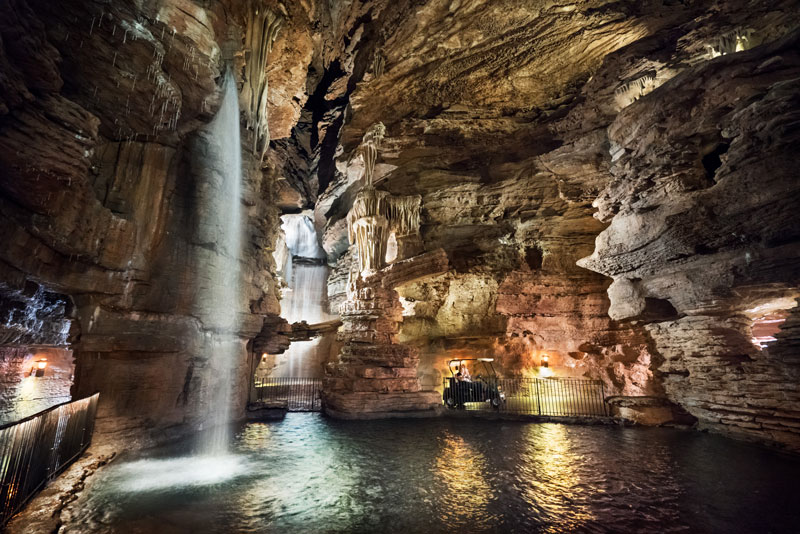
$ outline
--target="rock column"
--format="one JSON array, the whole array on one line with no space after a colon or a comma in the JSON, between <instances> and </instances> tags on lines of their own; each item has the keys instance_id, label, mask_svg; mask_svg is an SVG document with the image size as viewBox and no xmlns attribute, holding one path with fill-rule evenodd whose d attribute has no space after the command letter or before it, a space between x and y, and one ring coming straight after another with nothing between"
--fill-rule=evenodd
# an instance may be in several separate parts
<instances>
[{"instance_id":1,"label":"rock column","mask_svg":"<svg viewBox=\"0 0 800 534\"><path fill-rule=\"evenodd\" d=\"M397 293L386 282L385 260L387 243L391 232L404 236L418 236L421 197L395 197L372 187L372 173L377 156L377 144L383 134L383 125L373 126L364 138L365 174L367 184L358 194L348 218L349 241L358 249L359 264L350 274L346 299L340 310L343 325L337 335L343 345L337 361L328 364L323 388L326 412L335 416L349 418L372 418L402 415L434 415L440 396L434 391L422 391L417 376L419 356L415 348L395 343L402 317L402 307Z\"/></svg>"}]
</instances>

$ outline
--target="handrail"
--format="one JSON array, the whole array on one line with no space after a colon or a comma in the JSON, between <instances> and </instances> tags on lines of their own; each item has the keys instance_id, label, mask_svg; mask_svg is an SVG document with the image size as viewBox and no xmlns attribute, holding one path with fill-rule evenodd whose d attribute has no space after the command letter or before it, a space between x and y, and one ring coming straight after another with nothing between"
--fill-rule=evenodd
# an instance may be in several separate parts
<instances>
[{"instance_id":1,"label":"handrail","mask_svg":"<svg viewBox=\"0 0 800 534\"><path fill-rule=\"evenodd\" d=\"M91 396L58 404L40 412L17 421L0 426L0 529L4 526L48 482L57 476L89 447L93 433L99 393Z\"/></svg>"},{"instance_id":2,"label":"handrail","mask_svg":"<svg viewBox=\"0 0 800 534\"><path fill-rule=\"evenodd\" d=\"M95 393L94 395L82 398L83 399L73 399L56 404L38 412L34 414L25 417L21 419L0 425L0 431L5 430L5 429L25 422L34 419L54 410L66 405L71 404L75 402L83 400L88 399L95 395L99 395L99 393Z\"/></svg>"}]
</instances>

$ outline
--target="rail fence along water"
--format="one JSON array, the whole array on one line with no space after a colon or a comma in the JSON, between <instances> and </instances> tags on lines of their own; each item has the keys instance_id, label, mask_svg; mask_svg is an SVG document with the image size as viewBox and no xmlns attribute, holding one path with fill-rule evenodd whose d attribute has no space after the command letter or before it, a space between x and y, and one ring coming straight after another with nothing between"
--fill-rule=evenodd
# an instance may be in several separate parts
<instances>
[{"instance_id":1,"label":"rail fence along water","mask_svg":"<svg viewBox=\"0 0 800 534\"><path fill-rule=\"evenodd\" d=\"M603 382L596 380L561 378L500 378L488 377L469 382L450 377L444 379L443 403L450 408L472 410L494 410L500 412L560 417L587 416L608 416L608 409L605 400Z\"/></svg>"},{"instance_id":2,"label":"rail fence along water","mask_svg":"<svg viewBox=\"0 0 800 534\"><path fill-rule=\"evenodd\" d=\"M99 392L89 397L60 404L21 420L0 427L0 506L0 529L49 481L53 479L88 448L92 438Z\"/></svg>"},{"instance_id":3,"label":"rail fence along water","mask_svg":"<svg viewBox=\"0 0 800 534\"><path fill-rule=\"evenodd\" d=\"M321 411L322 407L321 391L322 387L322 380L317 378L289 377L269 377L261 380L257 380L255 384L257 402L285 407L288 411L297 412L310 412Z\"/></svg>"}]
</instances>

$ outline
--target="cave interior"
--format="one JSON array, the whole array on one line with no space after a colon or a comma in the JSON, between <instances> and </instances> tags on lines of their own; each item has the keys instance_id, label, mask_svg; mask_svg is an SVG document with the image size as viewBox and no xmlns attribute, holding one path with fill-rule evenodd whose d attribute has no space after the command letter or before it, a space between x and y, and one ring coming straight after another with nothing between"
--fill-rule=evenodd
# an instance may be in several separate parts
<instances>
[{"instance_id":1,"label":"cave interior","mask_svg":"<svg viewBox=\"0 0 800 534\"><path fill-rule=\"evenodd\" d=\"M454 361L491 358L499 376L509 379L588 380L602 388L607 414L619 424L680 426L796 453L800 451L800 186L796 169L800 132L800 6L796 0L583 0L146 0L140 1L2 0L0 15L0 422L7 424L68 400L100 393L92 449L96 458L164 444L246 417L256 384L276 376L319 380L322 411L336 419L378 419L408 414L442 417L442 393Z\"/></svg>"}]
</instances>

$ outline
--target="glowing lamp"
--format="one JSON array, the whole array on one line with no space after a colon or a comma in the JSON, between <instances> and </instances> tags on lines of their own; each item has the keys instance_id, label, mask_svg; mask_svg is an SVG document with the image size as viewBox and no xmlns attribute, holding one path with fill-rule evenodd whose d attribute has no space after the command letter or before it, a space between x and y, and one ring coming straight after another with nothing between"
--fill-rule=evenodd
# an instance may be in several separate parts
<instances>
[{"instance_id":1,"label":"glowing lamp","mask_svg":"<svg viewBox=\"0 0 800 534\"><path fill-rule=\"evenodd\" d=\"M261 356L262 360L266 360L268 355L265 351Z\"/></svg>"},{"instance_id":2,"label":"glowing lamp","mask_svg":"<svg viewBox=\"0 0 800 534\"><path fill-rule=\"evenodd\" d=\"M35 363L30 372L30 376L40 377L44 376L47 365L47 359L40 359Z\"/></svg>"},{"instance_id":3,"label":"glowing lamp","mask_svg":"<svg viewBox=\"0 0 800 534\"><path fill-rule=\"evenodd\" d=\"M549 367L549 356L545 355L543 355L541 359L541 366L547 368Z\"/></svg>"}]
</instances>

